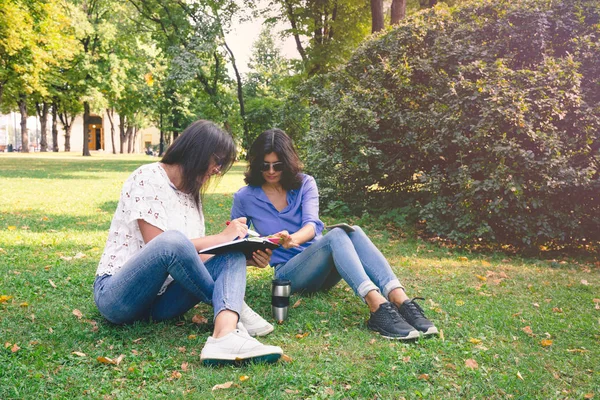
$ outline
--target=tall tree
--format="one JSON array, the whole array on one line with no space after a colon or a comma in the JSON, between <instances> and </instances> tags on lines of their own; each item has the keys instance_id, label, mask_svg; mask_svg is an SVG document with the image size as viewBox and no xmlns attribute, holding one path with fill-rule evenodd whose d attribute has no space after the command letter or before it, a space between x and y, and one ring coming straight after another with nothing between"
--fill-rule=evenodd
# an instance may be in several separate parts
<instances>
[{"instance_id":1,"label":"tall tree","mask_svg":"<svg viewBox=\"0 0 600 400\"><path fill-rule=\"evenodd\" d=\"M383 0L371 0L370 3L371 7L372 25L371 32L374 33L380 31L384 29L384 19Z\"/></svg>"},{"instance_id":2,"label":"tall tree","mask_svg":"<svg viewBox=\"0 0 600 400\"><path fill-rule=\"evenodd\" d=\"M390 23L393 25L397 24L401 19L405 18L406 14L406 10L407 0L392 0L391 9L391 14Z\"/></svg>"}]
</instances>

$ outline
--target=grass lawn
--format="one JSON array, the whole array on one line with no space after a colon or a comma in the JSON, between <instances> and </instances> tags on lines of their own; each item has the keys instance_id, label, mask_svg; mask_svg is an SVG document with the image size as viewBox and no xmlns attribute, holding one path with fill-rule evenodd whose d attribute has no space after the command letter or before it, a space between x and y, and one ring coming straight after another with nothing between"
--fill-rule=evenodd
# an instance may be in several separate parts
<instances>
[{"instance_id":1,"label":"grass lawn","mask_svg":"<svg viewBox=\"0 0 600 400\"><path fill-rule=\"evenodd\" d=\"M262 341L281 346L289 359L270 366L207 368L200 364L199 353L212 327L194 315L212 319L211 307L202 304L177 321L115 326L103 320L93 303L92 282L123 181L138 165L156 160L146 156L93 155L87 159L74 154L0 154L0 399L43 398L239 398L498 398L580 399L600 397L600 265L593 256L575 258L528 259L500 254L471 254L442 247L365 220L359 222L388 257L411 296L424 296L423 309L443 332L441 337L407 343L384 340L366 329L367 309L342 282L329 292L308 297L293 296L289 319ZM229 214L233 194L242 184L242 165L236 165L204 199L208 233L220 231ZM249 269L247 300L257 312L270 319L270 282L272 270ZM229 388L213 389L215 385L233 382ZM110 358L115 364L99 362L99 357Z\"/></svg>"}]
</instances>

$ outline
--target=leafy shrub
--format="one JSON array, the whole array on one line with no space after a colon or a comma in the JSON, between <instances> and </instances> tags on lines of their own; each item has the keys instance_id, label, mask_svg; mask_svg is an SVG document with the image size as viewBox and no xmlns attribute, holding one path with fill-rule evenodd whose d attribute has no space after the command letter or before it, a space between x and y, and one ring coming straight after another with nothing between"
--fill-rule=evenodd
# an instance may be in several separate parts
<instances>
[{"instance_id":1,"label":"leafy shrub","mask_svg":"<svg viewBox=\"0 0 600 400\"><path fill-rule=\"evenodd\" d=\"M527 246L546 244L572 244L600 239L600 183L598 174L600 122L600 5L596 0L551 1L543 0L489 1L485 0L453 9L440 6L407 19L393 30L375 37L360 47L344 68L312 82L313 105L308 166L319 182L324 203L343 200L355 211L411 206L416 209L430 232L462 243L489 242Z\"/></svg>"}]
</instances>

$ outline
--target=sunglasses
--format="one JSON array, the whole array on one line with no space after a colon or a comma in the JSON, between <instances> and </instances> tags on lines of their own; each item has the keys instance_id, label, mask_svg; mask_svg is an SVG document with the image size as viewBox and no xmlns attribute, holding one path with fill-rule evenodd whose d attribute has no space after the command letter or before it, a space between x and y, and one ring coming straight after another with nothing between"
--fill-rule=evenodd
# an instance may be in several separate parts
<instances>
[{"instance_id":1,"label":"sunglasses","mask_svg":"<svg viewBox=\"0 0 600 400\"><path fill-rule=\"evenodd\" d=\"M270 170L272 167L274 171L279 172L283 171L284 166L283 162L277 162L271 163L267 162L263 162L262 164L261 171L265 172Z\"/></svg>"},{"instance_id":2,"label":"sunglasses","mask_svg":"<svg viewBox=\"0 0 600 400\"><path fill-rule=\"evenodd\" d=\"M213 153L214 160L216 165L220 168L224 165L224 157L221 157Z\"/></svg>"}]
</instances>

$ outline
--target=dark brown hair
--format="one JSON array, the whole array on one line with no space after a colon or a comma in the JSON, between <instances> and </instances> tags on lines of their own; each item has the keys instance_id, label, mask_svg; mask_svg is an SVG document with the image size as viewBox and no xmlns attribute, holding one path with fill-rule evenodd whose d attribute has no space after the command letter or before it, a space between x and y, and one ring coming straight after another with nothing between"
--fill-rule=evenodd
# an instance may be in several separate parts
<instances>
[{"instance_id":1,"label":"dark brown hair","mask_svg":"<svg viewBox=\"0 0 600 400\"><path fill-rule=\"evenodd\" d=\"M301 173L303 166L295 149L291 138L282 130L275 128L266 131L259 135L250 148L248 156L248 167L245 176L245 181L248 185L257 186L261 186L265 181L262 174L262 167L265 155L269 154L274 152L283 164L283 169L280 183L285 190L299 189L302 181Z\"/></svg>"},{"instance_id":2,"label":"dark brown hair","mask_svg":"<svg viewBox=\"0 0 600 400\"><path fill-rule=\"evenodd\" d=\"M208 181L203 184L202 179L208 172L211 160L214 156L222 163L221 174L225 173L231 168L236 156L235 144L231 136L212 122L205 120L198 120L185 129L169 147L162 158L161 163L180 166L182 173L182 191L193 195L197 205L199 206L201 197L206 189Z\"/></svg>"}]
</instances>

